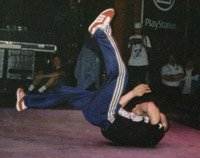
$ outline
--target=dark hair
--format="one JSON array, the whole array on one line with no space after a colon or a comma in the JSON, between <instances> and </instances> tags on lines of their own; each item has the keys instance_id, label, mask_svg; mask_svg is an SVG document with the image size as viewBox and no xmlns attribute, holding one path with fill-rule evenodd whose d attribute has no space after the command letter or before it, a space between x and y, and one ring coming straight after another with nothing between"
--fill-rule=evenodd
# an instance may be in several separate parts
<instances>
[{"instance_id":1,"label":"dark hair","mask_svg":"<svg viewBox=\"0 0 200 158\"><path fill-rule=\"evenodd\" d=\"M178 56L176 54L172 52L173 53L169 53L168 55L168 59L171 55L172 56L175 58Z\"/></svg>"},{"instance_id":2,"label":"dark hair","mask_svg":"<svg viewBox=\"0 0 200 158\"><path fill-rule=\"evenodd\" d=\"M54 54L53 57L53 59L57 57L61 60L62 60L61 55L59 54Z\"/></svg>"},{"instance_id":3,"label":"dark hair","mask_svg":"<svg viewBox=\"0 0 200 158\"><path fill-rule=\"evenodd\" d=\"M138 122L134 122L131 120L118 115L116 119L112 125L107 129L102 131L103 136L117 144L129 146L148 147L156 145L163 137L165 133L163 127L161 128L159 128L159 124L153 125L152 125L149 123L145 123L144 121Z\"/></svg>"}]
</instances>

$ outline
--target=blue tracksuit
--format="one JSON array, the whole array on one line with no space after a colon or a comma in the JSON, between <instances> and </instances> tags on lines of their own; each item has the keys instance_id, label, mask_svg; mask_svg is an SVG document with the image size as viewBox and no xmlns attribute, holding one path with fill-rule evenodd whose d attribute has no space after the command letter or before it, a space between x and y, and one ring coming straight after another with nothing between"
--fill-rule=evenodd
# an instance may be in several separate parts
<instances>
[{"instance_id":1,"label":"blue tracksuit","mask_svg":"<svg viewBox=\"0 0 200 158\"><path fill-rule=\"evenodd\" d=\"M100 89L96 91L89 91L71 87L65 86L61 88L55 93L51 94L37 95L26 95L24 99L26 107L45 107L61 103L65 101L73 105L82 111L87 121L94 125L98 126L102 128L106 128L110 126L114 121L118 114L118 110L122 106L118 104L119 100L123 93L127 85L128 77L127 71L123 62L120 56L120 54L114 40L110 34L109 26L105 32L99 29L95 32L94 36L96 39L103 55L106 73L106 78Z\"/></svg>"}]
</instances>

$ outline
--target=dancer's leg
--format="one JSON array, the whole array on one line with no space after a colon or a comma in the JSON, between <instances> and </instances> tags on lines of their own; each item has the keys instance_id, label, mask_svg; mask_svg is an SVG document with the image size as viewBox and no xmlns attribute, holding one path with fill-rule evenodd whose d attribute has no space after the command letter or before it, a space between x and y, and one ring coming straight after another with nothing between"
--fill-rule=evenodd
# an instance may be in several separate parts
<instances>
[{"instance_id":1,"label":"dancer's leg","mask_svg":"<svg viewBox=\"0 0 200 158\"><path fill-rule=\"evenodd\" d=\"M98 126L102 127L102 128L110 126L110 124L114 122L115 118L120 107L118 103L121 96L126 86L128 77L127 75L125 66L122 60L118 49L111 35L111 30L109 24L100 28L106 28L102 30L98 29L95 29L93 36L96 38L101 50L104 60L106 72L106 79L101 88L96 92L92 92L81 90L77 88L65 87L55 94L50 94L42 96L34 96L28 95L24 97L25 103L28 107L41 107L53 105L59 103L64 100L66 100L80 109L82 109L86 119L91 123ZM104 13L107 11L113 15L112 9L107 9ZM105 20L107 23L107 15L106 15L99 18L106 17ZM91 25L99 26L94 23ZM90 28L93 30L93 27Z\"/></svg>"},{"instance_id":2,"label":"dancer's leg","mask_svg":"<svg viewBox=\"0 0 200 158\"><path fill-rule=\"evenodd\" d=\"M86 112L84 112L87 120L95 125L101 126L102 127L106 127L110 125L114 121L117 114L117 112L121 106L118 103L120 98L122 94L125 89L127 82L128 79L125 66L120 56L120 54L115 42L112 36L111 35L111 30L109 26L108 25L104 31L103 29L103 31L99 29L94 33L94 37L95 37L99 45L104 59L106 74L106 79L102 86L89 106Z\"/></svg>"},{"instance_id":3,"label":"dancer's leg","mask_svg":"<svg viewBox=\"0 0 200 158\"><path fill-rule=\"evenodd\" d=\"M84 109L89 103L91 98L94 94L94 92L91 92L86 90L82 90L82 89L65 86L61 88L55 93L51 93L40 95L26 95L24 98L24 103L26 107L46 107L62 103L62 102L66 101L71 104L75 106L79 109Z\"/></svg>"}]
</instances>

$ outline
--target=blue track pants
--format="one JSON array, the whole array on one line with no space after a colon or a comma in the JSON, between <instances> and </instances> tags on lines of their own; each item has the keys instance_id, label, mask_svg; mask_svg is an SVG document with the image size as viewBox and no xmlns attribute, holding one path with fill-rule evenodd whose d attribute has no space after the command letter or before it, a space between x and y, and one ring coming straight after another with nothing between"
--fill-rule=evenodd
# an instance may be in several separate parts
<instances>
[{"instance_id":1,"label":"blue track pants","mask_svg":"<svg viewBox=\"0 0 200 158\"><path fill-rule=\"evenodd\" d=\"M128 77L127 71L123 62L120 56L119 51L113 38L110 33L111 31L110 27L107 27L107 29L103 31L99 29L95 32L94 37L97 41L101 50L103 57L105 66L106 74L106 78L100 89L97 91L89 91L71 87L65 86L61 88L55 93L51 94L35 95L25 95L25 105L28 107L45 107L50 106L61 103L65 101L73 105L79 109L82 110L85 117L87 121L94 125L98 126L102 128L106 128L110 126L114 121L118 113L118 111L121 106L118 104L119 100L123 93L127 85Z\"/></svg>"}]
</instances>

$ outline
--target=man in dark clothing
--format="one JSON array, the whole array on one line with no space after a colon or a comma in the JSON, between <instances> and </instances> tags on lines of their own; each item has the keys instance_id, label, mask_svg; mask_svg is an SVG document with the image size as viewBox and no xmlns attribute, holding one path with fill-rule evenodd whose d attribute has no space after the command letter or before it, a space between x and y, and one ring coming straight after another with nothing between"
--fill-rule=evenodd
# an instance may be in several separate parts
<instances>
[{"instance_id":1,"label":"man in dark clothing","mask_svg":"<svg viewBox=\"0 0 200 158\"><path fill-rule=\"evenodd\" d=\"M62 68L61 61L62 61L60 56L59 55L55 55L53 58L53 67L47 72L39 71L36 76L34 80L30 86L29 85L28 91L31 92L35 89L36 85L37 86L41 87L38 90L39 93L43 93L49 91L55 91L65 85L65 80L64 82L65 74L65 73L63 69Z\"/></svg>"}]
</instances>

